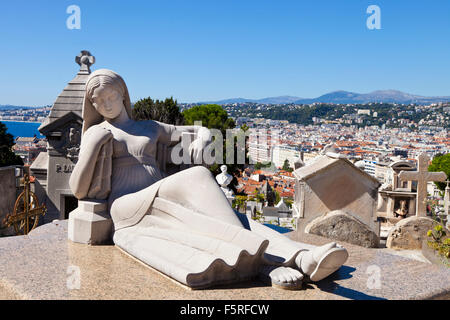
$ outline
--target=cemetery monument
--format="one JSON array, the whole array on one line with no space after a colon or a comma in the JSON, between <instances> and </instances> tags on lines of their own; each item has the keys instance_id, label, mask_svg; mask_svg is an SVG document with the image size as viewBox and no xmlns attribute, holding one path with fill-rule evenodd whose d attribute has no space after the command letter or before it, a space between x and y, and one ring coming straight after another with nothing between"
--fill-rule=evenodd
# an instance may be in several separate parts
<instances>
[{"instance_id":1,"label":"cemetery monument","mask_svg":"<svg viewBox=\"0 0 450 320\"><path fill-rule=\"evenodd\" d=\"M296 180L294 202L293 206L294 216L297 220L297 232L313 233L336 240L349 242L357 245L369 247L378 247L379 241L379 225L376 214L377 194L380 183L373 177L358 168L344 156L334 152L329 151L311 161L305 166L299 168L294 171L294 176Z\"/></svg>"},{"instance_id":2,"label":"cemetery monument","mask_svg":"<svg viewBox=\"0 0 450 320\"><path fill-rule=\"evenodd\" d=\"M77 200L70 189L69 184L69 178L77 161L81 136L82 120L82 109L86 80L91 72L90 68L95 62L95 57L88 51L83 50L80 54L75 57L75 61L81 68L74 79L70 81L55 101L45 122L39 127L39 131L48 139L47 152L40 154L31 167L31 172L36 178L36 194L42 195L40 201L46 204L48 212L44 220L50 222L55 219L67 219L69 214L77 205Z\"/></svg>"},{"instance_id":3,"label":"cemetery monument","mask_svg":"<svg viewBox=\"0 0 450 320\"><path fill-rule=\"evenodd\" d=\"M430 159L426 153L421 153L418 158L417 171L401 171L398 176L401 180L406 181L411 185L411 181L417 181L417 189L415 215L399 221L389 232L386 243L387 248L400 249L421 249L423 241L427 240L427 231L433 229L437 222L427 216L426 202L427 198L427 181L445 181L447 177L445 172L429 172L428 167ZM449 230L444 231L449 234Z\"/></svg>"},{"instance_id":4,"label":"cemetery monument","mask_svg":"<svg viewBox=\"0 0 450 320\"><path fill-rule=\"evenodd\" d=\"M77 162L70 177L70 186L73 193L80 201L89 200L106 202L114 227L113 242L128 254L183 284L193 288L203 288L218 284L238 282L259 275L271 280L272 284L284 288L297 288L304 278L313 281L319 281L339 269L348 257L347 250L333 242L319 247L296 242L252 220L246 220L244 216L237 216L210 171L200 165L166 176L158 164L158 144L172 146L179 143L183 132L195 133L197 137L190 146L191 159L202 159L202 151L211 141L211 133L207 128L196 126L175 126L149 120L137 122L131 119L131 103L127 87L122 77L110 70L100 69L90 74L86 82L82 116L81 144ZM75 216L72 220L72 237L83 232L83 223L75 224Z\"/></svg>"}]
</instances>

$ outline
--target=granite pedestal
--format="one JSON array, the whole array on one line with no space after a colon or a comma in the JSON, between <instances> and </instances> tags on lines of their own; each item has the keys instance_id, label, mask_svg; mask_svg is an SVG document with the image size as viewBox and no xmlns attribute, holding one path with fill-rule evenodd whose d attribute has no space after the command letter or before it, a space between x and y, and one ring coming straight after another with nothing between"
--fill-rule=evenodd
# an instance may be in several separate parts
<instances>
[{"instance_id":1,"label":"granite pedestal","mask_svg":"<svg viewBox=\"0 0 450 320\"><path fill-rule=\"evenodd\" d=\"M34 230L27 236L0 238L0 298L5 299L190 299L196 300L235 299L263 300L268 299L298 300L311 299L422 299L449 298L450 283L442 279L450 279L450 270L445 268L400 256L390 249L370 249L344 243L350 255L345 265L337 272L321 282L306 285L301 291L286 291L272 288L256 280L234 285L203 290L189 290L155 271L130 258L112 245L92 246L74 243L67 239L68 227L67 220L45 225ZM287 236L301 238L303 242L319 245L330 241L315 235L291 233ZM79 289L73 289L73 285L79 274ZM372 281L379 274L379 283Z\"/></svg>"}]
</instances>

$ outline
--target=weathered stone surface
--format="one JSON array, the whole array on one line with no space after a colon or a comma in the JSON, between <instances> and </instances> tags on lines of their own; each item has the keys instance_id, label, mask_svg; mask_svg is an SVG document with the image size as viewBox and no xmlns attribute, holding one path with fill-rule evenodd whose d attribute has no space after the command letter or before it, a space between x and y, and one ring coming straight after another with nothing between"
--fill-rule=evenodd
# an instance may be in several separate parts
<instances>
[{"instance_id":1,"label":"weathered stone surface","mask_svg":"<svg viewBox=\"0 0 450 320\"><path fill-rule=\"evenodd\" d=\"M122 299L187 300L282 300L293 301L309 299L316 300L354 299L359 300L408 299L449 299L450 282L441 280L450 278L450 269L400 256L384 249L371 249L348 244L349 258L344 267L328 278L317 283L310 283L301 290L279 290L266 285L256 279L237 285L222 286L206 290L187 290L161 273L152 270L124 254L113 245L97 246L88 246L67 241L67 219L56 224L52 223L36 228L27 236L0 238L0 298L11 299L56 299L85 300ZM300 241L315 245L327 244L328 239L310 234L289 233L293 240ZM77 266L80 273L80 289L70 289L67 282ZM368 286L368 281L373 278L374 272L369 272L374 265L379 266L381 277L380 286Z\"/></svg>"},{"instance_id":2,"label":"weathered stone surface","mask_svg":"<svg viewBox=\"0 0 450 320\"><path fill-rule=\"evenodd\" d=\"M435 226L436 222L430 218L426 217L415 217L417 216L404 219L398 222L395 226L389 233L386 244L387 248L398 249L415 249L420 250L422 247L422 241L427 240L427 232ZM445 230L448 234L449 234L449 230Z\"/></svg>"},{"instance_id":3,"label":"weathered stone surface","mask_svg":"<svg viewBox=\"0 0 450 320\"><path fill-rule=\"evenodd\" d=\"M402 180L406 181L417 180L417 192L416 211L416 215L424 217L426 216L426 206L424 202L427 197L427 181L439 181L444 182L447 178L446 173L442 171L440 172L428 172L429 158L426 153L421 153L418 158L418 167L417 171L410 171L400 172L399 177Z\"/></svg>"},{"instance_id":4,"label":"weathered stone surface","mask_svg":"<svg viewBox=\"0 0 450 320\"><path fill-rule=\"evenodd\" d=\"M0 236L15 235L12 227L8 228L4 228L2 222L5 217L13 211L14 205L16 198L16 191L15 170L15 166L0 168Z\"/></svg>"},{"instance_id":5,"label":"weathered stone surface","mask_svg":"<svg viewBox=\"0 0 450 320\"><path fill-rule=\"evenodd\" d=\"M361 246L371 248L375 248L379 246L379 239L376 233L371 230L368 226L356 218L345 212L340 210L335 210L315 219L306 226L305 233L309 233L319 235L333 240L342 241Z\"/></svg>"},{"instance_id":6,"label":"weathered stone surface","mask_svg":"<svg viewBox=\"0 0 450 320\"><path fill-rule=\"evenodd\" d=\"M294 171L293 174L296 180L293 210L294 217L297 219L297 230L303 230L313 220L333 211L340 210L344 211L357 218L367 226L375 233L379 236L379 224L377 220L377 204L378 190L380 183L373 177L358 168L348 160L339 155L328 154L316 158L305 166Z\"/></svg>"}]
</instances>

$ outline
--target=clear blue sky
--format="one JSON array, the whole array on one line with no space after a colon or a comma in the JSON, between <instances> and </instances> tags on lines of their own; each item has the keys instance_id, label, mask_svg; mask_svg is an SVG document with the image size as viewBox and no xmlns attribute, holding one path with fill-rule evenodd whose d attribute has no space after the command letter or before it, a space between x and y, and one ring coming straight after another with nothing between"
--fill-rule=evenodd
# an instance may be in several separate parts
<instances>
[{"instance_id":1,"label":"clear blue sky","mask_svg":"<svg viewBox=\"0 0 450 320\"><path fill-rule=\"evenodd\" d=\"M337 90L345 90L364 93L380 89L394 89L421 95L450 95L450 0L421 1L403 0L314 0L271 0L148 0L108 1L60 0L30 1L1 1L0 6L0 104L29 105L51 104L78 69L73 57L83 49L89 50L96 56L97 62L93 68L109 68L121 74L127 83L133 100L145 97L161 98L172 96L182 102L213 100L236 97L255 98L283 95L292 95L308 98ZM381 30L368 30L366 26L367 8L371 3L381 7ZM81 8L81 30L66 29L67 7L74 4Z\"/></svg>"}]
</instances>

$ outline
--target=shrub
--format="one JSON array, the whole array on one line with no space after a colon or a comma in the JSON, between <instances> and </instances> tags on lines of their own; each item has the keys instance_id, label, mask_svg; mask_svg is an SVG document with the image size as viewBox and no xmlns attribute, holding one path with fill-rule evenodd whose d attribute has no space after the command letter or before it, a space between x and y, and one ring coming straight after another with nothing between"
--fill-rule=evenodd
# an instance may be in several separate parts
<instances>
[{"instance_id":1,"label":"shrub","mask_svg":"<svg viewBox=\"0 0 450 320\"><path fill-rule=\"evenodd\" d=\"M427 236L432 239L427 242L428 246L436 251L439 255L443 257L443 258L450 259L450 238L443 239L446 235L446 231L445 233L444 228L441 224L437 224L432 230L427 231ZM448 261L446 263L448 266Z\"/></svg>"}]
</instances>

